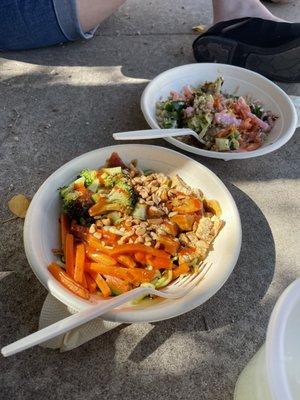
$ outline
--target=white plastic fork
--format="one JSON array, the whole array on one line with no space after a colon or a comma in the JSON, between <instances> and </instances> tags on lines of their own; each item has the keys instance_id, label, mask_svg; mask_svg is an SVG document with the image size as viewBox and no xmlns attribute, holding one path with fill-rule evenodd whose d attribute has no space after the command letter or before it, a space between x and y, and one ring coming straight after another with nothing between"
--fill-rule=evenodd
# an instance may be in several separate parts
<instances>
[{"instance_id":1,"label":"white plastic fork","mask_svg":"<svg viewBox=\"0 0 300 400\"><path fill-rule=\"evenodd\" d=\"M60 321L46 327L2 348L1 351L2 355L6 357L15 354L51 339L59 335L67 332L102 315L107 312L127 302L143 295L154 295L165 298L174 299L182 297L189 293L204 277L208 271L211 265L207 264L200 264L195 270L195 272L184 275L162 290L157 290L150 287L140 287L118 296L115 298L103 301L87 308Z\"/></svg>"},{"instance_id":2,"label":"white plastic fork","mask_svg":"<svg viewBox=\"0 0 300 400\"><path fill-rule=\"evenodd\" d=\"M172 137L183 136L193 136L197 140L202 143L203 143L198 134L194 131L188 128L180 128L176 129L152 129L133 131L113 133L113 138L116 140L141 140Z\"/></svg>"}]
</instances>

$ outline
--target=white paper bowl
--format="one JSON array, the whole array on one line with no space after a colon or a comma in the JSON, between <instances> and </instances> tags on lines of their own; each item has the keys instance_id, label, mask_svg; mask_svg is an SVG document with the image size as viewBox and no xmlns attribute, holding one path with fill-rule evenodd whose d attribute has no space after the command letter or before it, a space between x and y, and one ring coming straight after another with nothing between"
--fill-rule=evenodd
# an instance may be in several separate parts
<instances>
[{"instance_id":1,"label":"white paper bowl","mask_svg":"<svg viewBox=\"0 0 300 400\"><path fill-rule=\"evenodd\" d=\"M165 71L152 80L147 86L144 91L141 100L141 105L142 111L147 122L153 129L160 128L155 115L156 109L156 102L166 98L172 90L180 91L184 85L198 86L206 81L213 81L221 75L224 79L223 91L232 94L244 96L250 96L254 99L260 100L264 105L265 110L270 110L279 117L275 125L264 144L258 149L253 151L236 153L232 152L216 152L201 149L182 142L175 138L165 138L172 144L186 151L206 157L217 158L226 160L237 159L242 159L260 156L271 152L283 146L293 135L297 126L298 119L295 107L289 96L273 82L255 72L238 67L224 64L206 63L190 64L181 66Z\"/></svg>"},{"instance_id":2,"label":"white paper bowl","mask_svg":"<svg viewBox=\"0 0 300 400\"><path fill-rule=\"evenodd\" d=\"M59 247L59 225L58 221L60 206L60 200L56 189L70 182L83 168L96 168L102 166L113 151L118 152L124 161L128 162L133 159L138 159L140 167L155 170L171 175L178 174L191 185L200 188L208 198L216 199L220 202L223 212L222 217L225 222L225 226L216 239L214 249L210 254L209 259L213 264L205 278L189 295L177 300L164 300L154 301L135 306L126 305L104 315L104 319L123 322L134 322L157 321L173 317L189 311L203 303L218 291L225 282L234 268L240 251L241 241L241 226L239 214L235 203L230 193L218 177L204 166L177 152L156 146L132 144L113 146L92 151L74 159L60 168L47 179L34 196L27 213L24 229L24 241L26 255L34 273L51 294L72 309L81 311L91 303L81 299L63 287L59 282L54 279L47 269L48 264L55 259L51 249Z\"/></svg>"}]
</instances>

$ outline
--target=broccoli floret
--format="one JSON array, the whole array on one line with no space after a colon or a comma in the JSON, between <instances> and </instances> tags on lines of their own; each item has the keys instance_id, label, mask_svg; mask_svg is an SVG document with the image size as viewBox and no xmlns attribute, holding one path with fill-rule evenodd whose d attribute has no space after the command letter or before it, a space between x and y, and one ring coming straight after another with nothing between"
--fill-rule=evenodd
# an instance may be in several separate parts
<instances>
[{"instance_id":1,"label":"broccoli floret","mask_svg":"<svg viewBox=\"0 0 300 400\"><path fill-rule=\"evenodd\" d=\"M86 187L90 186L97 177L97 172L98 171L94 170L85 169L81 171L80 176L85 178L85 185Z\"/></svg>"},{"instance_id":2,"label":"broccoli floret","mask_svg":"<svg viewBox=\"0 0 300 400\"><path fill-rule=\"evenodd\" d=\"M101 184L105 186L107 188L111 188L113 187L115 183L118 178L116 176L107 174L108 173L103 173L101 176Z\"/></svg>"},{"instance_id":3,"label":"broccoli floret","mask_svg":"<svg viewBox=\"0 0 300 400\"><path fill-rule=\"evenodd\" d=\"M89 208L94 204L93 200L91 198L91 192L87 191L83 195L81 192L74 190L73 183L68 186L60 188L59 193L62 200L62 206L63 212L67 214L71 220L75 219L78 223L88 225L93 222L93 218L91 218L88 212Z\"/></svg>"},{"instance_id":4,"label":"broccoli floret","mask_svg":"<svg viewBox=\"0 0 300 400\"><path fill-rule=\"evenodd\" d=\"M125 180L118 180L115 184L113 188L108 196L108 202L111 203L117 203L121 204L124 209L124 211L131 211L135 205L137 201L138 196L129 182Z\"/></svg>"}]
</instances>

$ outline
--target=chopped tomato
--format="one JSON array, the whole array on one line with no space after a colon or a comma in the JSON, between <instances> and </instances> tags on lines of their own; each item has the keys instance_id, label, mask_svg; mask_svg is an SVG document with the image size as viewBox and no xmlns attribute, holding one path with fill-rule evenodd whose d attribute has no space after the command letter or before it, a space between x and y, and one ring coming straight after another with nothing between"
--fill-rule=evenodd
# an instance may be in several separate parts
<instances>
[{"instance_id":1,"label":"chopped tomato","mask_svg":"<svg viewBox=\"0 0 300 400\"><path fill-rule=\"evenodd\" d=\"M126 165L124 163L118 154L119 153L113 152L110 157L107 161L107 167L118 167L120 166L122 168L127 169Z\"/></svg>"}]
</instances>

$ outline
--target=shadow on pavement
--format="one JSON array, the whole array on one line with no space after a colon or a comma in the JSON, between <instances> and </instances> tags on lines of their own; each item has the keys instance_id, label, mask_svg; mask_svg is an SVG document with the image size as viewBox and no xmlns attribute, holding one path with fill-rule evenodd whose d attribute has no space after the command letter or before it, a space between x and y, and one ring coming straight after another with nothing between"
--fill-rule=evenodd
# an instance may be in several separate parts
<instances>
[{"instance_id":1,"label":"shadow on pavement","mask_svg":"<svg viewBox=\"0 0 300 400\"><path fill-rule=\"evenodd\" d=\"M237 321L246 317L249 312L253 310L258 314L261 307L260 301L264 296L268 289L273 277L275 264L275 245L270 227L263 214L251 198L231 184L226 183L237 204L241 218L243 233L242 247L238 262L232 274L220 291L204 304L192 311L176 318L160 322L153 323L154 327L138 344L129 357L132 361L138 362L146 358L168 339L175 332L184 332L212 330Z\"/></svg>"}]
</instances>

